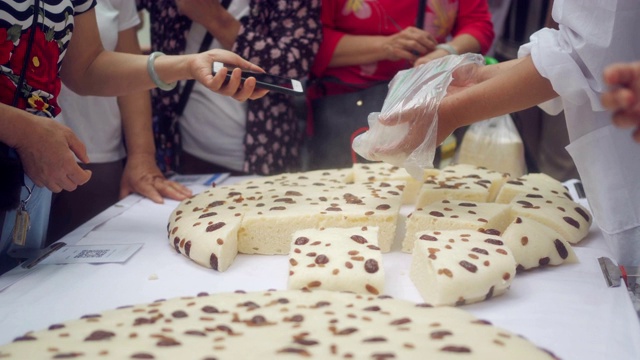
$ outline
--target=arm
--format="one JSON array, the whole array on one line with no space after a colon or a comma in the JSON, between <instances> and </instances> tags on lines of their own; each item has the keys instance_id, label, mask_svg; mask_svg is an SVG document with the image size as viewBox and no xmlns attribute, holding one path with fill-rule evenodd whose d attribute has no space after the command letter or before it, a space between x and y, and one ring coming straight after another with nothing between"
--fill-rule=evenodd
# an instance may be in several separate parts
<instances>
[{"instance_id":1,"label":"arm","mask_svg":"<svg viewBox=\"0 0 640 360\"><path fill-rule=\"evenodd\" d=\"M176 0L175 3L180 14L187 16L193 21L202 25L220 42L225 49L231 50L235 41L241 26L239 21L232 16L227 10L223 8L218 0Z\"/></svg>"},{"instance_id":2,"label":"arm","mask_svg":"<svg viewBox=\"0 0 640 360\"><path fill-rule=\"evenodd\" d=\"M182 200L191 195L191 191L179 183L167 180L157 166L155 160L155 148L152 131L150 95L148 91L142 91L125 96L118 97L118 104L122 118L122 122L127 151L127 161L121 182L120 193L121 198L135 192L140 194L157 203L163 203L163 196L176 200ZM141 50L137 39L136 28L130 28L119 32L117 45L115 51L136 54L140 54Z\"/></svg>"},{"instance_id":3,"label":"arm","mask_svg":"<svg viewBox=\"0 0 640 360\"><path fill-rule=\"evenodd\" d=\"M491 14L487 2L483 0L464 0L459 2L459 10L456 16L454 27L451 31L452 40L447 43L454 48L458 54L471 53L486 53L489 49L495 37L491 20ZM423 64L434 59L449 55L448 51L441 49L437 49L416 61L416 65Z\"/></svg>"},{"instance_id":4,"label":"arm","mask_svg":"<svg viewBox=\"0 0 640 360\"><path fill-rule=\"evenodd\" d=\"M531 107L554 98L558 96L550 82L539 74L530 56L519 59L510 61L501 64L481 67L476 75L476 80L472 80L457 89L455 81L448 90L449 94L442 100L438 109L438 145L456 128L501 115L518 111Z\"/></svg>"},{"instance_id":5,"label":"arm","mask_svg":"<svg viewBox=\"0 0 640 360\"><path fill-rule=\"evenodd\" d=\"M25 111L0 103L0 141L13 148L17 151L24 168L25 174L31 178L37 186L44 186L57 193L63 190L72 191L89 180L91 172L83 169L77 164L74 155L81 161L85 163L89 162L84 145L69 128L52 119L33 115Z\"/></svg>"},{"instance_id":6,"label":"arm","mask_svg":"<svg viewBox=\"0 0 640 360\"><path fill-rule=\"evenodd\" d=\"M105 51L102 47L95 19L95 10L91 10L75 17L75 29L73 37L69 44L61 74L62 79L69 88L81 95L118 96L153 88L155 85L148 74L146 68L147 57L143 56ZM234 70L231 80L225 85L226 71L221 71L213 77L211 69L213 61L220 61L254 71L263 71L258 67L230 52L222 50L212 50L205 53L176 56L161 56L156 59L155 68L161 80L167 83L188 79L195 79L214 92L233 97L241 101L258 98L265 95L266 91L255 89L255 79L251 78L241 84L240 69Z\"/></svg>"}]
</instances>

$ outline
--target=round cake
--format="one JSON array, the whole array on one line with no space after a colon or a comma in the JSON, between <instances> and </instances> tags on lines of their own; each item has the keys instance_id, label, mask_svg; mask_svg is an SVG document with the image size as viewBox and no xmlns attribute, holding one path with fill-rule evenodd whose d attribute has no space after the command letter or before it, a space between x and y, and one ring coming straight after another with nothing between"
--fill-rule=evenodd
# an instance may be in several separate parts
<instances>
[{"instance_id":1,"label":"round cake","mask_svg":"<svg viewBox=\"0 0 640 360\"><path fill-rule=\"evenodd\" d=\"M87 315L78 320L52 325L46 330L31 332L17 338L11 343L0 347L0 359L61 359L65 358L96 359L245 359L300 358L413 359L555 359L553 355L519 336L478 319L466 311L451 307L430 307L388 297L364 296L351 293L330 291L291 291L279 291L222 293L213 295L202 293L197 296L158 301L147 304L120 308L99 314Z\"/></svg>"}]
</instances>

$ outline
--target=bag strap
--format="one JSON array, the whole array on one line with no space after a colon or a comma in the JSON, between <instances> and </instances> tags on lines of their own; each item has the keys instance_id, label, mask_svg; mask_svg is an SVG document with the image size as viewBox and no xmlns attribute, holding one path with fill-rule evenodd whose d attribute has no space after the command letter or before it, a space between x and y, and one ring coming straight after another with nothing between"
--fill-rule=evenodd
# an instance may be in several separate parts
<instances>
[{"instance_id":1,"label":"bag strap","mask_svg":"<svg viewBox=\"0 0 640 360\"><path fill-rule=\"evenodd\" d=\"M180 117L185 109L191 93L195 84L195 79L191 79L186 82L180 96L179 102L175 112ZM200 46L198 53L200 53L208 50L211 45L213 41L213 37L211 33L207 31L203 40ZM228 8L232 0L222 0L221 5L224 9L228 9Z\"/></svg>"},{"instance_id":2,"label":"bag strap","mask_svg":"<svg viewBox=\"0 0 640 360\"><path fill-rule=\"evenodd\" d=\"M427 0L420 0L418 3L418 11L416 21L416 27L423 30L425 17L426 8L426 4Z\"/></svg>"}]
</instances>

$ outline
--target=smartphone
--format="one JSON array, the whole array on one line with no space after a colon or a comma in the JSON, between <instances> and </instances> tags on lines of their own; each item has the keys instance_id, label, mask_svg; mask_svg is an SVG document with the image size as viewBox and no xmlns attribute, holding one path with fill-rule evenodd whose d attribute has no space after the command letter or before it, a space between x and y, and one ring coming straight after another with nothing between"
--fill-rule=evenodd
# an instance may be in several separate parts
<instances>
[{"instance_id":1,"label":"smartphone","mask_svg":"<svg viewBox=\"0 0 640 360\"><path fill-rule=\"evenodd\" d=\"M257 81L256 87L287 94L294 95L303 95L304 91L300 81L293 79L269 74L243 70L241 77L243 81L250 77L254 77ZM233 67L228 66L220 62L213 62L213 73L214 75L225 66L228 70L227 76L227 80L230 78Z\"/></svg>"}]
</instances>

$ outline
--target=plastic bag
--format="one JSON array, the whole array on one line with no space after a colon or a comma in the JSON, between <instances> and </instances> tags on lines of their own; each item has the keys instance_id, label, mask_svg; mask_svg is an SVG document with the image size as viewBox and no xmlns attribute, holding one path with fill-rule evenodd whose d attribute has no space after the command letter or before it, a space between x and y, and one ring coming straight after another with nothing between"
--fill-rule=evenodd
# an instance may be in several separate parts
<instances>
[{"instance_id":1,"label":"plastic bag","mask_svg":"<svg viewBox=\"0 0 640 360\"><path fill-rule=\"evenodd\" d=\"M484 65L484 58L478 54L466 54L458 56L450 55L411 69L399 71L389 84L389 90L380 113L371 113L368 118L369 130L354 139L353 148L360 156L372 161L382 161L404 168L415 178L422 179L422 169L432 168L436 149L437 111L440 102L446 94L446 90L453 78L452 73L459 68L468 65Z\"/></svg>"},{"instance_id":2,"label":"plastic bag","mask_svg":"<svg viewBox=\"0 0 640 360\"><path fill-rule=\"evenodd\" d=\"M472 124L466 131L457 155L457 162L467 164L485 167L489 169L505 173L509 173L512 177L519 177L525 174L527 169L524 154L524 145L517 129L510 115L509 114L497 117Z\"/></svg>"}]
</instances>

